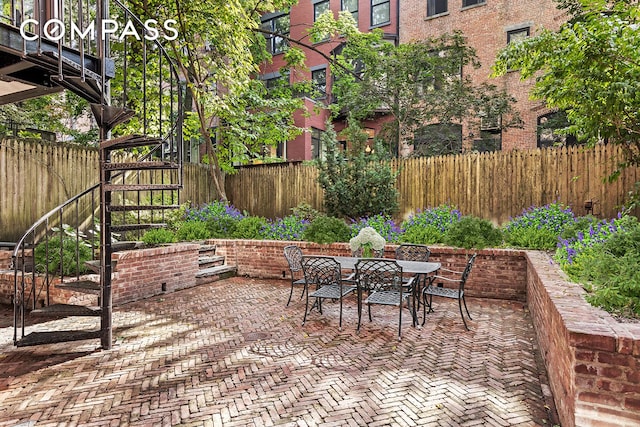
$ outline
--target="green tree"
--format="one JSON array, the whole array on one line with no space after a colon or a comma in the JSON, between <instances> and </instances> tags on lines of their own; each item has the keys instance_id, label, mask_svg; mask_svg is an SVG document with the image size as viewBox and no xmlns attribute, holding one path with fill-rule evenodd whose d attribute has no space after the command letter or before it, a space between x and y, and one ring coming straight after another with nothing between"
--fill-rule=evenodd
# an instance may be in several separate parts
<instances>
[{"instance_id":1,"label":"green tree","mask_svg":"<svg viewBox=\"0 0 640 427\"><path fill-rule=\"evenodd\" d=\"M566 111L569 125L564 131L593 144L602 140L621 145L625 149L627 162L619 166L640 165L640 48L640 12L637 1L571 0L559 0L559 7L568 11L573 16L555 32L544 30L537 36L509 45L499 53L494 69L494 75L503 75L509 70L519 70L523 79L536 78L532 96L545 101L548 107Z\"/></svg>"},{"instance_id":2,"label":"green tree","mask_svg":"<svg viewBox=\"0 0 640 427\"><path fill-rule=\"evenodd\" d=\"M364 150L367 136L354 121L345 132L351 144L350 149L343 151L339 149L336 134L331 124L327 122L327 130L322 137L322 146L326 148L323 159L318 160L319 175L318 182L325 192L324 197L325 210L330 215L355 219L361 217L370 217L378 214L389 215L393 214L398 208L398 192L395 186L397 173L393 171L388 161L388 151L379 143L368 153Z\"/></svg>"},{"instance_id":3,"label":"green tree","mask_svg":"<svg viewBox=\"0 0 640 427\"><path fill-rule=\"evenodd\" d=\"M337 100L334 110L336 114L347 112L348 116L360 122L381 112L390 115L393 119L387 126L386 139L393 142L391 146L394 152L405 144L412 144L414 133L428 124L436 123L445 124L480 121L480 117L496 118L502 117L502 127L514 126L520 121L511 108L512 98L504 92L489 84L474 84L469 76L462 74L463 67L479 67L475 52L460 33L449 34L397 46L384 40L382 31L375 30L370 33L350 33L331 71L337 77L332 91Z\"/></svg>"},{"instance_id":4,"label":"green tree","mask_svg":"<svg viewBox=\"0 0 640 427\"><path fill-rule=\"evenodd\" d=\"M152 0L134 4L133 9L143 17L161 20L175 19L178 37L170 43L169 48L182 75L187 77L187 104L191 109L185 119L185 136L199 135L206 147L206 159L210 166L212 182L221 200L226 200L224 185L224 175L233 171L234 162L243 163L265 147L289 140L302 131L293 124L293 112L303 106L301 99L292 96L295 89L283 84L275 93L269 91L261 81L256 79L261 62L270 60L264 37L260 32L260 18L263 13L288 9L296 0L240 0L232 2L217 0L175 0L171 2ZM304 60L299 50L291 49L285 55L294 66Z\"/></svg>"}]
</instances>

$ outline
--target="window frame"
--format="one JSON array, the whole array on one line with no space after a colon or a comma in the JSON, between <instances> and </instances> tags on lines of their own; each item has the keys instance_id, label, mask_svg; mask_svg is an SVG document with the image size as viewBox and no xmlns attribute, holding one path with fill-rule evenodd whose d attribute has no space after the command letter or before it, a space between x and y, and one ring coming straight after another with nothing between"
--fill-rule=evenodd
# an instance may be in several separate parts
<instances>
[{"instance_id":1,"label":"window frame","mask_svg":"<svg viewBox=\"0 0 640 427\"><path fill-rule=\"evenodd\" d=\"M350 10L346 8L345 7L345 1L348 1L346 0L341 0L341 11L346 11L350 12L356 22L357 26L359 23L359 11L358 6L359 8L358 0L355 0L355 11Z\"/></svg>"},{"instance_id":2,"label":"window frame","mask_svg":"<svg viewBox=\"0 0 640 427\"><path fill-rule=\"evenodd\" d=\"M325 151L322 148L322 135L327 131L311 126L311 159L323 159Z\"/></svg>"},{"instance_id":3,"label":"window frame","mask_svg":"<svg viewBox=\"0 0 640 427\"><path fill-rule=\"evenodd\" d=\"M445 15L449 13L448 2L448 0L427 0L426 5L427 3L427 8L426 12L427 14L427 18L431 18L440 16ZM430 9L436 9L437 11L437 6L436 8L437 3L435 2L443 2L446 8L442 11L437 12L434 10L434 13L430 13Z\"/></svg>"},{"instance_id":4,"label":"window frame","mask_svg":"<svg viewBox=\"0 0 640 427\"><path fill-rule=\"evenodd\" d=\"M311 81L314 88L319 94L314 96L313 99L318 100L322 99L326 99L327 95L327 81L328 83L327 74L327 68L326 64L321 66L318 66L311 69ZM324 72L324 90L320 89L314 77L314 75L319 72Z\"/></svg>"},{"instance_id":5,"label":"window frame","mask_svg":"<svg viewBox=\"0 0 640 427\"><path fill-rule=\"evenodd\" d=\"M331 10L330 7L330 0L318 0L313 3L314 22L316 22L318 17L323 13ZM318 14L318 6L319 6L321 5L327 8L319 12Z\"/></svg>"},{"instance_id":6,"label":"window frame","mask_svg":"<svg viewBox=\"0 0 640 427\"><path fill-rule=\"evenodd\" d=\"M461 9L465 9L486 4L486 0L462 0L461 5L462 3Z\"/></svg>"},{"instance_id":7,"label":"window frame","mask_svg":"<svg viewBox=\"0 0 640 427\"><path fill-rule=\"evenodd\" d=\"M513 43L526 38L530 37L531 33L531 27L529 26L525 26L521 27L509 30L506 32L507 36L507 44ZM527 33L522 37L520 38L518 37L515 38L513 37L523 33Z\"/></svg>"},{"instance_id":8,"label":"window frame","mask_svg":"<svg viewBox=\"0 0 640 427\"><path fill-rule=\"evenodd\" d=\"M262 28L273 33L277 33L278 28L277 23L280 19L286 18L288 21L288 32L280 33L288 37L290 34L291 21L289 12L283 12L279 13L274 13L263 16L261 23ZM271 55L277 55L285 52L289 47L289 43L285 38L277 36L273 34L263 34L267 42L267 49ZM278 43L278 39L282 40L281 48Z\"/></svg>"},{"instance_id":9,"label":"window frame","mask_svg":"<svg viewBox=\"0 0 640 427\"><path fill-rule=\"evenodd\" d=\"M373 28L382 26L387 25L391 23L391 0L370 0L370 27ZM374 24L374 10L382 7L386 7L388 11L387 15L388 19L386 21L382 21Z\"/></svg>"}]
</instances>

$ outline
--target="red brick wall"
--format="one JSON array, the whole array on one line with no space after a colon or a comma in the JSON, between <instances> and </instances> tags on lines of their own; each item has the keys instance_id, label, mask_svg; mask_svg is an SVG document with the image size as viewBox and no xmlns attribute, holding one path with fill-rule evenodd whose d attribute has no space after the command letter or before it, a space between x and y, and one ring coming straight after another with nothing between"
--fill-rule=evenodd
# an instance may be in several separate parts
<instances>
[{"instance_id":1,"label":"red brick wall","mask_svg":"<svg viewBox=\"0 0 640 427\"><path fill-rule=\"evenodd\" d=\"M0 250L0 270L9 269L11 264L11 261L12 251L2 250Z\"/></svg>"},{"instance_id":2,"label":"red brick wall","mask_svg":"<svg viewBox=\"0 0 640 427\"><path fill-rule=\"evenodd\" d=\"M117 265L112 284L112 298L114 304L120 304L156 295L163 293L163 282L168 292L195 286L196 282L195 276L199 268L198 263L198 251L200 246L196 244L175 244L168 246L139 250L118 252L113 255L113 259L117 260Z\"/></svg>"},{"instance_id":3,"label":"red brick wall","mask_svg":"<svg viewBox=\"0 0 640 427\"><path fill-rule=\"evenodd\" d=\"M640 324L619 323L607 313L588 304L584 299L585 292L579 284L568 282L557 266L552 263L546 254L539 252L528 252L527 285L528 293L527 298L542 355L545 362L562 427L612 426L640 426Z\"/></svg>"},{"instance_id":4,"label":"red brick wall","mask_svg":"<svg viewBox=\"0 0 640 427\"><path fill-rule=\"evenodd\" d=\"M345 243L322 245L306 242L266 241L252 240L213 240L217 247L216 254L226 256L227 264L237 266L239 275L263 278L289 278L288 266L283 254L283 248L289 244L297 244L305 254L340 255L350 255L349 245ZM523 251L492 249L477 251L478 256L468 280L466 289L469 296L526 301L526 272L527 264ZM462 271L466 265L467 251L441 247L433 247L430 260L441 263L444 268L458 271ZM393 258L396 245L388 245L385 249L385 257Z\"/></svg>"},{"instance_id":5,"label":"red brick wall","mask_svg":"<svg viewBox=\"0 0 640 427\"><path fill-rule=\"evenodd\" d=\"M176 244L168 246L115 253L112 258L117 261L112 281L112 302L116 305L141 299L164 293L162 289L164 282L167 292L195 286L196 282L195 276L198 270L199 244ZM52 304L59 303L93 305L97 305L98 301L97 295L84 294L67 290L59 289L54 285L60 278L52 278L52 284L49 289L50 293L50 300ZM0 272L0 303L8 304L12 302L14 279L13 271ZM99 277L95 275L82 276L99 282ZM39 276L36 280L41 283L43 278Z\"/></svg>"}]
</instances>

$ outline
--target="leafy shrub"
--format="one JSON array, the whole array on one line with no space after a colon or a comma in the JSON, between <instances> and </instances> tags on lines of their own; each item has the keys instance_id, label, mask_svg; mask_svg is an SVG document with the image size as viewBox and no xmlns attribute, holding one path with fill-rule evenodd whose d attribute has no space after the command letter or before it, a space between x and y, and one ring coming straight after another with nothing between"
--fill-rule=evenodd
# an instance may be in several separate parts
<instances>
[{"instance_id":1,"label":"leafy shrub","mask_svg":"<svg viewBox=\"0 0 640 427\"><path fill-rule=\"evenodd\" d=\"M461 212L454 207L446 205L442 205L437 207L424 210L424 211L419 210L402 223L403 234L400 237L400 241L408 243L423 244L431 244L444 243L444 238L445 234L451 225L459 221L461 217Z\"/></svg>"},{"instance_id":2,"label":"leafy shrub","mask_svg":"<svg viewBox=\"0 0 640 427\"><path fill-rule=\"evenodd\" d=\"M352 224L351 225L351 236L353 237L358 235L358 234L363 228L370 227L380 234L387 242L394 243L398 242L402 233L401 227L397 226L391 217L387 215L380 214L366 218L361 218Z\"/></svg>"},{"instance_id":3,"label":"leafy shrub","mask_svg":"<svg viewBox=\"0 0 640 427\"><path fill-rule=\"evenodd\" d=\"M322 244L326 244L338 242L347 242L351 236L351 232L349 227L342 219L326 216L320 216L313 220L305 230L303 234L303 240Z\"/></svg>"},{"instance_id":4,"label":"leafy shrub","mask_svg":"<svg viewBox=\"0 0 640 427\"><path fill-rule=\"evenodd\" d=\"M586 249L594 245L605 241L612 235L622 230L633 228L638 221L633 217L619 215L617 219L607 220L602 220L594 225L590 225L586 232L578 231L576 237L566 239L560 238L554 258L560 265L565 270L566 266L572 264L576 256Z\"/></svg>"},{"instance_id":5,"label":"leafy shrub","mask_svg":"<svg viewBox=\"0 0 640 427\"><path fill-rule=\"evenodd\" d=\"M297 204L297 206L292 209L292 216L301 219L305 220L308 222L310 222L317 217L321 215L321 213L312 207L308 204L304 202Z\"/></svg>"},{"instance_id":6,"label":"leafy shrub","mask_svg":"<svg viewBox=\"0 0 640 427\"><path fill-rule=\"evenodd\" d=\"M508 245L518 247L547 250L554 249L557 245L559 235L567 225L574 223L574 215L570 208L566 208L556 202L542 207L532 207L527 209L519 216L511 220L504 228L505 239Z\"/></svg>"},{"instance_id":7,"label":"leafy shrub","mask_svg":"<svg viewBox=\"0 0 640 427\"><path fill-rule=\"evenodd\" d=\"M625 316L640 317L640 225L635 217L621 216L611 221L603 220L589 226L588 232L579 231L574 239L562 239L555 258L572 280L582 283L588 293L585 299L593 305L600 307L609 312Z\"/></svg>"},{"instance_id":8,"label":"leafy shrub","mask_svg":"<svg viewBox=\"0 0 640 427\"><path fill-rule=\"evenodd\" d=\"M158 228L156 229L152 229L144 233L142 240L146 245L151 246L156 246L162 244L168 243L172 243L176 241L176 235L171 231L167 229L163 228Z\"/></svg>"},{"instance_id":9,"label":"leafy shrub","mask_svg":"<svg viewBox=\"0 0 640 427\"><path fill-rule=\"evenodd\" d=\"M55 274L60 274L61 272L66 275L84 274L88 269L83 263L92 259L92 253L90 248L81 240L77 241L75 237L64 236L62 240L60 236L54 236L47 241L43 241L36 246L34 253L36 271L41 272L48 270L48 273ZM62 247L62 258L61 255L61 245Z\"/></svg>"},{"instance_id":10,"label":"leafy shrub","mask_svg":"<svg viewBox=\"0 0 640 427\"><path fill-rule=\"evenodd\" d=\"M287 240L298 241L302 240L304 232L310 223L309 219L304 219L295 215L291 215L286 217L277 219L269 223L264 231L264 238L271 240Z\"/></svg>"},{"instance_id":11,"label":"leafy shrub","mask_svg":"<svg viewBox=\"0 0 640 427\"><path fill-rule=\"evenodd\" d=\"M232 235L233 238L244 239L262 239L264 231L267 227L268 223L266 219L262 217L244 217L237 223L234 231Z\"/></svg>"},{"instance_id":12,"label":"leafy shrub","mask_svg":"<svg viewBox=\"0 0 640 427\"><path fill-rule=\"evenodd\" d=\"M366 134L359 128L351 124L345 131L352 144L350 149L344 151L337 149L338 144L335 131L330 123L327 123L327 130L322 136L322 146L326 147L325 160L318 160L318 181L324 192L324 203L326 212L330 215L351 218L356 218L374 215L378 213L385 215L394 213L398 207L398 191L395 184L398 173L393 170L387 156L388 151L381 146L376 146L369 155L363 150L367 140Z\"/></svg>"},{"instance_id":13,"label":"leafy shrub","mask_svg":"<svg viewBox=\"0 0 640 427\"><path fill-rule=\"evenodd\" d=\"M491 247L500 246L502 242L502 234L501 230L497 228L489 221L479 218L471 216L465 216L450 226L445 235L444 241L447 245L469 249L473 248L480 249L487 247Z\"/></svg>"},{"instance_id":14,"label":"leafy shrub","mask_svg":"<svg viewBox=\"0 0 640 427\"><path fill-rule=\"evenodd\" d=\"M596 225L596 228L599 221L596 217L590 215L586 216L576 217L573 222L566 223L562 230L560 234L560 238L565 239L572 239L577 237L580 232L584 233L588 233L589 229Z\"/></svg>"},{"instance_id":15,"label":"leafy shrub","mask_svg":"<svg viewBox=\"0 0 640 427\"><path fill-rule=\"evenodd\" d=\"M245 215L227 202L218 201L214 201L197 208L187 210L185 216L186 221L201 221L205 222L210 238L228 238L232 236L235 231L237 224Z\"/></svg>"},{"instance_id":16,"label":"leafy shrub","mask_svg":"<svg viewBox=\"0 0 640 427\"><path fill-rule=\"evenodd\" d=\"M176 237L178 241L195 241L208 239L210 236L206 223L201 221L186 221L181 224L176 232Z\"/></svg>"}]
</instances>

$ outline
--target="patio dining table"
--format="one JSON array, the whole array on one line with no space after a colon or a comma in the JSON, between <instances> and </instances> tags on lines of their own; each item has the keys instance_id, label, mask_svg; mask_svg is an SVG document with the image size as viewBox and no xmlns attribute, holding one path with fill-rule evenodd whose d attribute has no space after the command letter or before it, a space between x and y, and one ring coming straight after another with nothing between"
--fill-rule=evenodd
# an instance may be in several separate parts
<instances>
[{"instance_id":1,"label":"patio dining table","mask_svg":"<svg viewBox=\"0 0 640 427\"><path fill-rule=\"evenodd\" d=\"M412 261L394 259L402 269L403 273L416 274L430 274L437 271L441 268L441 264L436 262ZM355 270L356 263L363 258L358 257L334 256L333 258L339 263L342 269L346 269Z\"/></svg>"}]
</instances>

